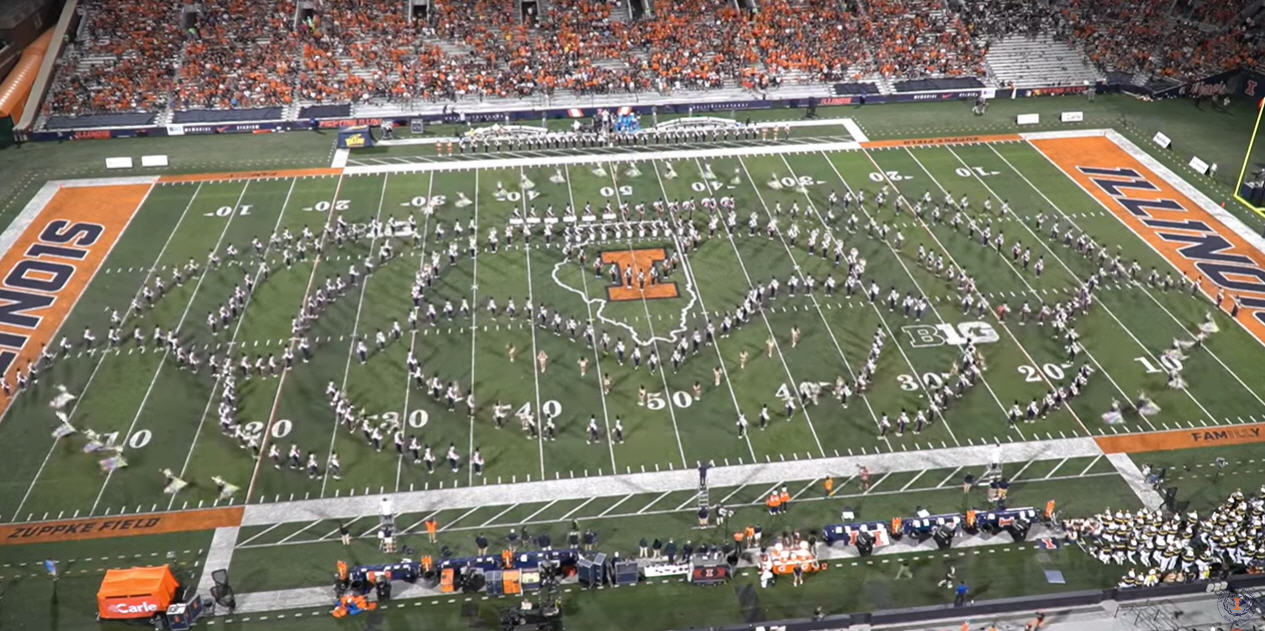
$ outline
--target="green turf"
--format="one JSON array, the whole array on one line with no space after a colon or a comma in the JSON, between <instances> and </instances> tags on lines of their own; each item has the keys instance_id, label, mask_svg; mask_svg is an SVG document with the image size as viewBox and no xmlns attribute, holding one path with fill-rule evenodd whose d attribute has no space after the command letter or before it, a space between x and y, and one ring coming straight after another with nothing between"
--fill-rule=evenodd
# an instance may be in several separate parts
<instances>
[{"instance_id":1,"label":"green turf","mask_svg":"<svg viewBox=\"0 0 1265 631\"><path fill-rule=\"evenodd\" d=\"M889 177L907 198L967 194L976 207L986 194L1008 199L1020 221L1000 221L999 228L1048 259L1042 278L1018 271L944 224L925 229L892 210L867 204L860 233L846 237L868 260L867 281L932 298L924 323L972 321L953 304L954 288L914 262L917 245L936 246L975 275L982 290L1010 301L1060 295L1093 271L1093 265L1034 229L1035 216L1070 216L1081 228L1147 267L1168 265L1028 145L1010 144L678 161L642 160L633 174L626 165L568 167L556 183L554 166L431 174L354 176L165 185L155 188L66 323L67 330L103 329L107 307L123 308L153 267L177 265L233 242L253 270L249 241L280 228L318 230L332 205L347 222L415 215L424 236L422 248L401 245L395 258L325 310L310 332L315 358L284 377L255 379L239 386L242 422L271 423L272 441L342 458L342 480L259 466L216 428L213 380L183 371L155 350L74 356L49 370L34 393L20 397L0 430L0 453L10 472L0 483L0 520L50 519L214 505L213 474L250 489L255 502L679 469L706 458L721 464L805 460L805 498L821 495L815 477L837 476L840 498L796 504L790 527L810 530L836 519L844 501L876 520L907 513L917 504L952 512L968 506L957 486L966 470L876 473L874 493L856 498L854 471L813 471L815 457L1192 427L1259 420L1259 345L1222 315L1221 331L1187 361L1188 391L1170 391L1144 364L1205 316L1208 304L1179 293L1110 284L1097 293L1097 306L1077 324L1097 373L1071 408L1008 431L1002 407L1034 397L1073 372L1049 331L1011 324L998 343L982 345L986 379L921 434L876 436L875 415L923 406L922 382L936 384L958 354L951 346L914 347L901 329L911 321L853 296L779 297L765 314L671 370L669 345L658 346L668 370L652 376L551 331L481 309L488 297L547 305L583 322L607 284L537 237L470 260L460 237L458 259L426 293L431 302L471 300L476 313L409 332L361 365L349 354L354 337L387 329L408 312L408 287L421 260L447 248L457 224L502 231L513 210L699 197L713 171L716 194L734 196L741 213L734 239L708 238L673 277L685 298L609 304L602 313L629 328L607 327L615 337L661 337L676 326L687 300L689 325L735 307L751 283L787 279L796 267L821 278L833 268L804 248L807 231L822 224L809 214L797 244L746 235L746 215L792 207L824 210L830 190L860 189L871 199ZM1149 151L1218 200L1225 199L1227 168L1214 180L1196 178L1181 167L1190 152L1227 165L1248 112L1240 103L1227 112L1197 112L1186 102L1145 104L1114 96L1092 104L1072 98L997 101L985 118L971 117L959 103L821 110L821 116L852 116L873 139L1014 131L1013 114L1039 111L1050 128L1060 110L1085 109L1085 127L1115 126L1141 146L1156 129L1179 139L1175 152ZM0 219L12 216L45 179L96 176L104 156L168 152L174 173L329 165L330 135L290 134L255 138L223 136L21 146L0 151L0 168L8 168ZM319 282L372 252L367 242L353 242L285 270L270 251L273 272L252 297L240 326L212 336L202 321L240 282L244 267L231 264L174 288L137 322L145 332L182 323L182 338L215 350L232 341L251 354L280 353L310 277ZM498 534L525 519L549 530L557 545L569 518L600 524L604 543L629 552L643 534L690 537L691 493L681 492L443 511L441 542L461 555L477 530ZM233 566L239 591L323 583L342 548L328 539L338 522L243 528ZM1053 497L1066 515L1137 503L1106 459L1076 458L1019 464L1011 497L1036 506ZM433 474L338 427L322 392L331 380L376 419L397 418L441 455L451 443L464 455L477 445L489 463L484 477L440 466ZM1145 455L1134 460L1194 470L1170 478L1183 502L1207 508L1234 487L1254 487L1250 448ZM58 382L80 395L73 422L128 440L130 467L105 478L73 439L52 445L47 401ZM875 329L891 333L868 396L874 411L856 399L846 409L829 398L784 420L778 390L805 382L830 382L863 364ZM746 611L766 618L810 611L827 588L849 594L831 605L837 612L890 605L892 591L839 572L796 593L781 585ZM578 597L570 610L581 621L655 597L679 603L715 600L712 612L664 614L663 627L732 621L731 588L699 592L672 585L656 590ZM472 419L409 385L402 364L411 347L427 372L475 389L479 410ZM103 555L115 541L0 549L0 564ZM1039 589L1039 561L1026 557L1000 567L982 598ZM498 430L490 419L494 403L555 418L558 440L527 439L514 420ZM1144 389L1164 410L1152 420L1132 416L1119 428L1104 428L1100 416L1113 399L1130 400ZM1063 550L1075 586L1110 584L1112 573ZM739 410L752 420L763 403L774 413L769 428L737 439L732 422ZM626 442L585 444L584 427L591 414L604 429L621 420ZM863 233L870 214L907 236L900 252ZM173 497L161 493L160 467L181 472L193 485ZM65 579L57 603L91 597L90 577ZM712 489L733 505L761 502L764 488ZM38 577L17 576L7 598L45 596ZM83 612L55 603L44 616L76 629ZM164 555L169 541L158 538L123 545L131 554ZM1224 452L1233 464L1220 477L1196 466ZM437 620L459 627L472 619L445 603ZM357 561L380 558L369 539L351 550ZM634 246L678 248L673 239L647 236ZM535 375L531 359L540 350L551 357L547 373ZM392 149L356 155L407 158L419 150ZM418 202L444 196L435 216L419 213ZM759 505L740 509L736 521L760 520ZM901 605L934 602L943 595L928 591ZM810 183L802 190L768 183L785 178ZM575 363L588 357L590 374L579 379ZM651 393L650 406L637 405L641 385ZM612 378L612 392L604 396L598 375ZM425 549L424 536L406 535L406 543ZM799 114L780 111L752 114L757 119ZM711 384L716 366L725 369L719 388ZM772 358L763 353L770 336L778 343ZM400 521L420 531L421 514ZM960 168L996 174L963 178ZM362 518L350 526L361 533L373 522ZM520 351L514 364L505 357L509 344ZM535 185L520 199L522 176ZM803 334L792 349L792 326Z\"/></svg>"}]
</instances>

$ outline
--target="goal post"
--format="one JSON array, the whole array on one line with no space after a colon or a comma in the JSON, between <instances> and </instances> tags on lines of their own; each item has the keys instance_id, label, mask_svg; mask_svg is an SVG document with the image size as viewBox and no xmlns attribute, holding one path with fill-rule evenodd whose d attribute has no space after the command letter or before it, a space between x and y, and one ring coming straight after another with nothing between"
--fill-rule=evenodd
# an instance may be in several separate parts
<instances>
[{"instance_id":1,"label":"goal post","mask_svg":"<svg viewBox=\"0 0 1265 631\"><path fill-rule=\"evenodd\" d=\"M1255 143L1265 109L1265 98L1256 101L1257 115L1241 166L1240 173L1236 182L1234 192L1235 199L1260 215L1265 216L1265 168L1256 169L1255 173L1249 173Z\"/></svg>"}]
</instances>

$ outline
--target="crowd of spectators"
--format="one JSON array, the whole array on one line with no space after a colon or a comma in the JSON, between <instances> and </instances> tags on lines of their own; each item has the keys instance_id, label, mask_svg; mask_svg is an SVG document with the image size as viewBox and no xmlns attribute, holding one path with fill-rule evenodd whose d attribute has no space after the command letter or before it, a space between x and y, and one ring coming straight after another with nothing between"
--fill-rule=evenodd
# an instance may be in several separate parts
<instances>
[{"instance_id":1,"label":"crowd of spectators","mask_svg":"<svg viewBox=\"0 0 1265 631\"><path fill-rule=\"evenodd\" d=\"M1173 4L1165 0L1128 0L1106 3L1095 0L1070 0L1061 11L1071 28L1073 39L1082 43L1089 58L1103 70L1143 74L1174 79L1192 78L1236 67L1254 59L1261 48L1260 36L1241 26L1208 31L1172 10Z\"/></svg>"},{"instance_id":2,"label":"crowd of spectators","mask_svg":"<svg viewBox=\"0 0 1265 631\"><path fill-rule=\"evenodd\" d=\"M1256 30L1232 22L1240 3L1183 0L1177 10L1168 0L1055 0L1050 4L1020 0L865 0L863 9L848 0L656 0L653 12L638 20L617 19L612 12L623 0L547 0L539 13L522 14L517 0L434 0L410 20L405 3L370 0L322 0L297 15L294 1L204 0L189 28L182 30L182 9L158 0L85 1L83 38L70 46L46 104L46 113L71 114L158 110L170 104L177 109L219 109L321 103L527 97L564 91L582 95L738 87L761 91L791 81L852 81L880 75L895 79L983 75L988 41L1011 33L1049 33L1083 44L1088 56L1103 69L1179 78L1213 72L1254 59L1261 46ZM104 60L95 65L76 63L84 57Z\"/></svg>"},{"instance_id":3,"label":"crowd of spectators","mask_svg":"<svg viewBox=\"0 0 1265 631\"><path fill-rule=\"evenodd\" d=\"M179 109L221 109L261 107L291 102L296 60L287 52L293 49L296 34L289 28L295 9L288 0L256 7L250 0L202 0L199 21L187 31L188 39L173 96L173 105Z\"/></svg>"},{"instance_id":4,"label":"crowd of spectators","mask_svg":"<svg viewBox=\"0 0 1265 631\"><path fill-rule=\"evenodd\" d=\"M177 5L153 0L88 0L80 5L84 21L80 31L83 38L67 48L58 77L45 102L46 111L71 115L111 112L152 111L164 107L172 89L176 60L183 44ZM94 63L79 64L80 59L93 59Z\"/></svg>"}]
</instances>

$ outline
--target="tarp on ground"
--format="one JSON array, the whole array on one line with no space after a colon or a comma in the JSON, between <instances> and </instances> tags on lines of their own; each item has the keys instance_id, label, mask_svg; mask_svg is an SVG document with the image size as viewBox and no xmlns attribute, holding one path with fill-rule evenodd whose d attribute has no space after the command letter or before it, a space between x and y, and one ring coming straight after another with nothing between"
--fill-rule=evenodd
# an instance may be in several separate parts
<instances>
[{"instance_id":1,"label":"tarp on ground","mask_svg":"<svg viewBox=\"0 0 1265 631\"><path fill-rule=\"evenodd\" d=\"M65 129L107 127L137 127L151 125L156 117L156 113L139 112L133 113L99 114L76 116L52 116L47 120L47 129Z\"/></svg>"},{"instance_id":2,"label":"tarp on ground","mask_svg":"<svg viewBox=\"0 0 1265 631\"><path fill-rule=\"evenodd\" d=\"M178 588L178 584L168 565L107 570L97 594L99 615L101 619L144 619L165 611L172 601Z\"/></svg>"},{"instance_id":3,"label":"tarp on ground","mask_svg":"<svg viewBox=\"0 0 1265 631\"><path fill-rule=\"evenodd\" d=\"M302 107L299 112L299 120L304 120L312 118L346 118L351 116L351 104L334 104L332 105L314 105Z\"/></svg>"},{"instance_id":4,"label":"tarp on ground","mask_svg":"<svg viewBox=\"0 0 1265 631\"><path fill-rule=\"evenodd\" d=\"M282 107L268 107L266 108L219 110L191 110L174 112L173 123L210 123L277 120L282 119Z\"/></svg>"},{"instance_id":5,"label":"tarp on ground","mask_svg":"<svg viewBox=\"0 0 1265 631\"><path fill-rule=\"evenodd\" d=\"M833 94L837 96L854 95L868 95L879 94L879 89L876 84L865 82L849 82L847 83L837 83L833 84Z\"/></svg>"},{"instance_id":6,"label":"tarp on ground","mask_svg":"<svg viewBox=\"0 0 1265 631\"><path fill-rule=\"evenodd\" d=\"M965 78L922 79L899 81L893 83L894 89L899 92L958 90L967 90L981 88L985 86L978 78Z\"/></svg>"}]
</instances>

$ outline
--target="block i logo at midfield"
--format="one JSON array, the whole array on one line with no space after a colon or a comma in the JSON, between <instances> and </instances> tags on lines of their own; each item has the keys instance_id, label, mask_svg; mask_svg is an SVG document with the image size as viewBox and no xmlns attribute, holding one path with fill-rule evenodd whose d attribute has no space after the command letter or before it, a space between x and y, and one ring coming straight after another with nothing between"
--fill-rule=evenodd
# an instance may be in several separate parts
<instances>
[{"instance_id":1,"label":"block i logo at midfield","mask_svg":"<svg viewBox=\"0 0 1265 631\"><path fill-rule=\"evenodd\" d=\"M601 260L604 268L609 271L608 279L612 283L606 287L607 299L612 302L617 302L647 299L664 299L679 297L676 282L663 282L661 276L658 281L652 280L651 269L668 258L664 248L652 248L650 249L631 249L607 251L601 253Z\"/></svg>"}]
</instances>

